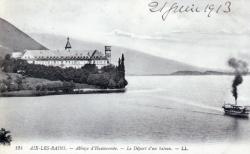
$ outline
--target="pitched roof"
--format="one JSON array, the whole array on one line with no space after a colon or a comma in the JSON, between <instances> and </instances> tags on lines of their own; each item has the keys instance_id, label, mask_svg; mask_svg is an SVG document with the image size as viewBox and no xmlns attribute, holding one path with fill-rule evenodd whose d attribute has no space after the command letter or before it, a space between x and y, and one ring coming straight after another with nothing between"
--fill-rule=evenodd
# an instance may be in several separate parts
<instances>
[{"instance_id":1,"label":"pitched roof","mask_svg":"<svg viewBox=\"0 0 250 154\"><path fill-rule=\"evenodd\" d=\"M101 52L97 50L26 50L23 56L22 55L22 59L42 59L44 60L49 59L80 59L84 60L91 59L89 58L93 55L94 51L96 51L92 59L106 59L105 55Z\"/></svg>"}]
</instances>

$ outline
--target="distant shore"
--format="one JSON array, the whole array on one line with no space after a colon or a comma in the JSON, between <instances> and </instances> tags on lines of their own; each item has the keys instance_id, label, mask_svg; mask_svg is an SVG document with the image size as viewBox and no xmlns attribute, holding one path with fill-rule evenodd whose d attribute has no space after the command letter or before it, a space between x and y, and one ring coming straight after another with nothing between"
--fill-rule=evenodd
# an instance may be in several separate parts
<instances>
[{"instance_id":1,"label":"distant shore","mask_svg":"<svg viewBox=\"0 0 250 154\"><path fill-rule=\"evenodd\" d=\"M198 71L178 71L168 74L127 74L127 76L201 76L216 75L234 76L235 74L234 72L230 72L216 71L206 71L202 72ZM249 73L247 74L246 75L246 76L250 75L250 73Z\"/></svg>"},{"instance_id":2,"label":"distant shore","mask_svg":"<svg viewBox=\"0 0 250 154\"><path fill-rule=\"evenodd\" d=\"M61 95L78 94L89 94L112 93L122 93L126 91L126 88L121 88L123 89L74 89L74 91L66 93L62 91L44 91L28 90L12 91L0 93L0 97L29 97L33 96L35 97L39 96L56 95Z\"/></svg>"}]
</instances>

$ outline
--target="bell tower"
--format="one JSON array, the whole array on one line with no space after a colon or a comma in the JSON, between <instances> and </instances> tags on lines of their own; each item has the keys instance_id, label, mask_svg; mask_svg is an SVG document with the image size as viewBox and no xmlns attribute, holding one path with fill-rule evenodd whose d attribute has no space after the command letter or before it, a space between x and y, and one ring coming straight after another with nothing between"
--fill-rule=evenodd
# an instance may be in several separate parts
<instances>
[{"instance_id":1,"label":"bell tower","mask_svg":"<svg viewBox=\"0 0 250 154\"><path fill-rule=\"evenodd\" d=\"M67 42L65 48L65 50L71 51L69 50L72 48L69 40L69 37L67 37Z\"/></svg>"},{"instance_id":2,"label":"bell tower","mask_svg":"<svg viewBox=\"0 0 250 154\"><path fill-rule=\"evenodd\" d=\"M105 46L105 57L107 58L108 62L109 65L111 62L111 46Z\"/></svg>"}]
</instances>

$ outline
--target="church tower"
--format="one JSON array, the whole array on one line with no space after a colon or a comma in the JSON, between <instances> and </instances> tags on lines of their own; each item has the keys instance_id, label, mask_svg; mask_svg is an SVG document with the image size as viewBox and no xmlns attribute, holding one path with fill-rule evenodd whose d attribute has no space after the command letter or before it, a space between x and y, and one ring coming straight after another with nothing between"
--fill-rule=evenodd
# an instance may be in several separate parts
<instances>
[{"instance_id":1,"label":"church tower","mask_svg":"<svg viewBox=\"0 0 250 154\"><path fill-rule=\"evenodd\" d=\"M65 50L71 51L69 50L72 48L70 42L69 41L69 37L67 37L67 42L65 48Z\"/></svg>"},{"instance_id":2,"label":"church tower","mask_svg":"<svg viewBox=\"0 0 250 154\"><path fill-rule=\"evenodd\" d=\"M111 62L111 46L105 46L105 57L107 58L108 62L109 65Z\"/></svg>"}]
</instances>

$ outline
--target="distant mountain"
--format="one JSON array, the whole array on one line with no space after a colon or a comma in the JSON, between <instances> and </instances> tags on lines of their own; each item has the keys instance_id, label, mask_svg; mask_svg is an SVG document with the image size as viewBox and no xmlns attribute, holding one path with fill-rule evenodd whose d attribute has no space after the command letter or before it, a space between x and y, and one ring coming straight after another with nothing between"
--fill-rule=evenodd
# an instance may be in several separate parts
<instances>
[{"instance_id":1,"label":"distant mountain","mask_svg":"<svg viewBox=\"0 0 250 154\"><path fill-rule=\"evenodd\" d=\"M234 75L234 74L233 72L229 72L221 71L223 72L219 71L203 71L205 72L197 71L178 71L170 74L171 75Z\"/></svg>"},{"instance_id":2,"label":"distant mountain","mask_svg":"<svg viewBox=\"0 0 250 154\"><path fill-rule=\"evenodd\" d=\"M112 46L112 63L116 64L118 59L121 55L123 52L125 56L125 63L127 74L132 75L154 75L159 74L163 75L166 74L170 74L177 71L183 71L181 70L190 71L205 71L205 69L200 68L196 67L183 63L172 60L154 56L138 51L130 49L114 46ZM31 36L46 46L51 49L63 49L65 45L66 41L66 36L53 35L49 34L30 34L30 37ZM78 40L74 39L70 39L71 44L73 49L97 49L103 51L104 49L104 44Z\"/></svg>"},{"instance_id":3,"label":"distant mountain","mask_svg":"<svg viewBox=\"0 0 250 154\"><path fill-rule=\"evenodd\" d=\"M174 72L183 70L188 71L199 71L203 70L203 69L172 60L162 58L140 52L135 50L123 48L115 46L112 46L112 62L115 63L123 52L125 55L125 63L127 74L136 75L144 75L165 74L169 74ZM45 34L31 34L32 38L7 21L0 18L0 59L4 57L7 53L11 53L15 51L22 51L26 49L35 50L44 49L48 49L33 39L34 38L45 45L51 49L63 49L65 45L66 41L66 36L61 36ZM83 41L72 39L71 43L74 49L97 49L103 51L104 49L104 44L91 42Z\"/></svg>"},{"instance_id":4,"label":"distant mountain","mask_svg":"<svg viewBox=\"0 0 250 154\"><path fill-rule=\"evenodd\" d=\"M0 58L2 58L8 53L10 53L14 51L22 51L25 49L45 49L47 48L43 46L26 34L13 25L7 21L1 18L0 19Z\"/></svg>"}]
</instances>

